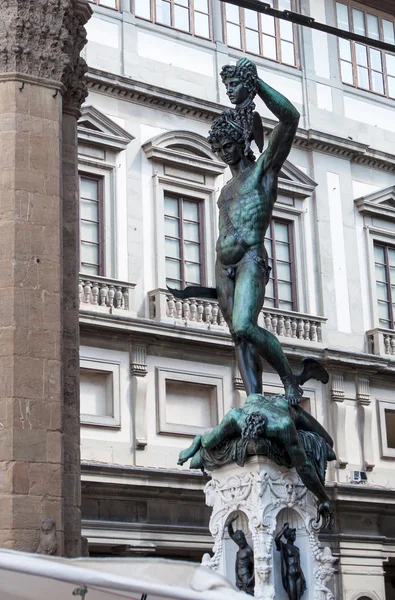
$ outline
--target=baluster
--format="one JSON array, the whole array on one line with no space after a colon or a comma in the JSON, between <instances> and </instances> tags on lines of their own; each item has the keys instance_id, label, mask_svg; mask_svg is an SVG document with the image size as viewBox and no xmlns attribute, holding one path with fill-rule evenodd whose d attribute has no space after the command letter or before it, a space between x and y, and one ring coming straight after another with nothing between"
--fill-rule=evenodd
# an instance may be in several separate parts
<instances>
[{"instance_id":1,"label":"baluster","mask_svg":"<svg viewBox=\"0 0 395 600\"><path fill-rule=\"evenodd\" d=\"M304 329L304 322L302 319L298 319L297 324L297 335L298 339L303 339Z\"/></svg>"},{"instance_id":2,"label":"baluster","mask_svg":"<svg viewBox=\"0 0 395 600\"><path fill-rule=\"evenodd\" d=\"M310 337L311 341L316 342L317 340L317 325L315 321L311 322L310 335Z\"/></svg>"},{"instance_id":3,"label":"baluster","mask_svg":"<svg viewBox=\"0 0 395 600\"><path fill-rule=\"evenodd\" d=\"M265 327L267 330L271 331L271 315L268 313L264 313L264 317Z\"/></svg>"},{"instance_id":4,"label":"baluster","mask_svg":"<svg viewBox=\"0 0 395 600\"><path fill-rule=\"evenodd\" d=\"M177 319L181 319L182 315L182 304L181 300L177 298L175 301L175 318Z\"/></svg>"},{"instance_id":5,"label":"baluster","mask_svg":"<svg viewBox=\"0 0 395 600\"><path fill-rule=\"evenodd\" d=\"M304 324L304 339L306 340L310 340L310 321L306 320Z\"/></svg>"},{"instance_id":6,"label":"baluster","mask_svg":"<svg viewBox=\"0 0 395 600\"><path fill-rule=\"evenodd\" d=\"M84 302L89 304L90 303L91 285L92 285L90 281L85 281L84 290Z\"/></svg>"},{"instance_id":7,"label":"baluster","mask_svg":"<svg viewBox=\"0 0 395 600\"><path fill-rule=\"evenodd\" d=\"M124 287L123 289L122 287L123 299L123 306L124 310L129 310L129 289L128 287Z\"/></svg>"},{"instance_id":8,"label":"baluster","mask_svg":"<svg viewBox=\"0 0 395 600\"><path fill-rule=\"evenodd\" d=\"M119 309L122 308L123 299L122 292L122 287L120 286L116 286L115 296L114 299L115 303L115 307Z\"/></svg>"},{"instance_id":9,"label":"baluster","mask_svg":"<svg viewBox=\"0 0 395 600\"><path fill-rule=\"evenodd\" d=\"M83 280L80 279L79 281L78 290L79 306L81 303L83 291Z\"/></svg>"},{"instance_id":10,"label":"baluster","mask_svg":"<svg viewBox=\"0 0 395 600\"><path fill-rule=\"evenodd\" d=\"M96 305L98 304L99 287L99 283L98 282L94 282L92 283L91 294L91 304Z\"/></svg>"},{"instance_id":11,"label":"baluster","mask_svg":"<svg viewBox=\"0 0 395 600\"><path fill-rule=\"evenodd\" d=\"M322 341L322 325L323 324L319 323L317 325L317 340L320 344Z\"/></svg>"},{"instance_id":12,"label":"baluster","mask_svg":"<svg viewBox=\"0 0 395 600\"><path fill-rule=\"evenodd\" d=\"M106 284L102 284L102 285L99 290L99 302L100 306L105 306L107 305L107 301L108 289Z\"/></svg>"},{"instance_id":13,"label":"baluster","mask_svg":"<svg viewBox=\"0 0 395 600\"><path fill-rule=\"evenodd\" d=\"M291 321L291 338L296 338L297 336L297 332L296 334L297 328L297 323L295 318L292 318Z\"/></svg>"},{"instance_id":14,"label":"baluster","mask_svg":"<svg viewBox=\"0 0 395 600\"><path fill-rule=\"evenodd\" d=\"M205 303L204 301L204 320L206 324L210 327L212 320L212 308L211 303L206 301Z\"/></svg>"},{"instance_id":15,"label":"baluster","mask_svg":"<svg viewBox=\"0 0 395 600\"><path fill-rule=\"evenodd\" d=\"M291 320L289 316L286 316L285 319L285 337L291 337Z\"/></svg>"},{"instance_id":16,"label":"baluster","mask_svg":"<svg viewBox=\"0 0 395 600\"><path fill-rule=\"evenodd\" d=\"M394 336L390 336L390 354L393 355L395 354L395 338Z\"/></svg>"},{"instance_id":17,"label":"baluster","mask_svg":"<svg viewBox=\"0 0 395 600\"><path fill-rule=\"evenodd\" d=\"M203 320L203 313L204 309L203 305L203 301L199 300L197 300L197 322L201 323Z\"/></svg>"},{"instance_id":18,"label":"baluster","mask_svg":"<svg viewBox=\"0 0 395 600\"><path fill-rule=\"evenodd\" d=\"M384 334L384 342L385 354L389 354L390 352L390 344L389 335Z\"/></svg>"},{"instance_id":19,"label":"baluster","mask_svg":"<svg viewBox=\"0 0 395 600\"><path fill-rule=\"evenodd\" d=\"M225 325L225 320L224 318L221 310L220 309L218 313L219 317L219 326L223 328L226 324Z\"/></svg>"},{"instance_id":20,"label":"baluster","mask_svg":"<svg viewBox=\"0 0 395 600\"><path fill-rule=\"evenodd\" d=\"M183 303L182 311L183 315L183 319L185 322L186 324L189 320L189 300L187 299L185 299Z\"/></svg>"},{"instance_id":21,"label":"baluster","mask_svg":"<svg viewBox=\"0 0 395 600\"><path fill-rule=\"evenodd\" d=\"M189 317L191 322L196 322L197 314L197 303L196 299L192 298L190 300L190 317Z\"/></svg>"},{"instance_id":22,"label":"baluster","mask_svg":"<svg viewBox=\"0 0 395 600\"><path fill-rule=\"evenodd\" d=\"M219 306L216 302L212 304L212 320L213 324L218 325L218 318Z\"/></svg>"},{"instance_id":23,"label":"baluster","mask_svg":"<svg viewBox=\"0 0 395 600\"><path fill-rule=\"evenodd\" d=\"M107 305L111 308L113 308L114 304L115 288L113 285L110 285L108 289L107 300Z\"/></svg>"},{"instance_id":24,"label":"baluster","mask_svg":"<svg viewBox=\"0 0 395 600\"><path fill-rule=\"evenodd\" d=\"M275 313L272 317L272 324L271 322L272 328L272 332L276 335L277 335L277 331L278 317Z\"/></svg>"},{"instance_id":25,"label":"baluster","mask_svg":"<svg viewBox=\"0 0 395 600\"><path fill-rule=\"evenodd\" d=\"M283 315L279 315L278 320L278 335L280 336L284 336L285 331L284 328L284 317Z\"/></svg>"},{"instance_id":26,"label":"baluster","mask_svg":"<svg viewBox=\"0 0 395 600\"><path fill-rule=\"evenodd\" d=\"M174 318L175 310L175 304L174 297L170 295L170 296L167 297L167 316L170 318Z\"/></svg>"}]
</instances>

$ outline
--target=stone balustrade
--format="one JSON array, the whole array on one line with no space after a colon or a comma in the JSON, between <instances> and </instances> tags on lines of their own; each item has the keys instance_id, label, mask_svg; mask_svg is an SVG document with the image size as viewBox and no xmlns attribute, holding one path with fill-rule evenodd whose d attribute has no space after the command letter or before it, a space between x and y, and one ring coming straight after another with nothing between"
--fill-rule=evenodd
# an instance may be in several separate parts
<instances>
[{"instance_id":1,"label":"stone balustrade","mask_svg":"<svg viewBox=\"0 0 395 600\"><path fill-rule=\"evenodd\" d=\"M376 328L366 332L368 345L368 349L369 353L384 356L395 356L395 331L383 328Z\"/></svg>"},{"instance_id":2,"label":"stone balustrade","mask_svg":"<svg viewBox=\"0 0 395 600\"><path fill-rule=\"evenodd\" d=\"M132 304L131 294L136 284L131 283L99 276L91 276L80 274L79 285L79 303L80 309L112 313L116 310L131 312L133 303Z\"/></svg>"},{"instance_id":3,"label":"stone balustrade","mask_svg":"<svg viewBox=\"0 0 395 600\"><path fill-rule=\"evenodd\" d=\"M178 325L228 332L228 328L224 320L217 301L195 298L181 300L176 298L166 290L157 289L149 293L149 318ZM319 344L323 342L325 318L272 308L268 309L263 308L258 319L258 323L279 337Z\"/></svg>"}]
</instances>

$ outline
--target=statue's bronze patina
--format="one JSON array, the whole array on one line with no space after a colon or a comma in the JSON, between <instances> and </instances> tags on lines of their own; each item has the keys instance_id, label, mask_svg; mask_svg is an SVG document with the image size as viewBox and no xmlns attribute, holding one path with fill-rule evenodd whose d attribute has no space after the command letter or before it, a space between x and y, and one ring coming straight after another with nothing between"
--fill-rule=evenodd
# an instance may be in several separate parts
<instances>
[{"instance_id":1,"label":"statue's bronze patina","mask_svg":"<svg viewBox=\"0 0 395 600\"><path fill-rule=\"evenodd\" d=\"M213 431L195 439L191 446L180 454L179 465L193 456L191 468L207 468L235 460L242 463L245 456L255 451L277 457L280 464L293 465L307 488L315 494L320 503L319 510L327 527L332 524L332 515L323 482L327 460L335 459L332 439L318 422L298 406L302 398L302 385L311 377L327 384L329 377L327 371L318 361L308 358L303 361L303 369L298 373L293 373L277 337L258 325L258 316L262 308L270 271L264 240L277 196L277 187L280 170L290 151L297 129L300 115L294 106L282 95L258 77L256 67L250 60L242 58L235 66L227 66L220 72L229 97L235 108L224 111L211 127L208 140L213 150L231 169L232 177L222 190L219 197L219 235L216 247L216 288L187 288L183 291L171 290L177 297L205 296L216 297L235 344L236 358L248 397L244 407L230 411ZM263 144L262 125L253 100L256 93L279 120L270 136L267 148L256 160L250 145L254 139L261 151ZM279 373L286 395L266 398L262 395L262 357ZM245 434L254 420L258 425L254 435ZM254 450L249 442L252 438L255 445Z\"/></svg>"},{"instance_id":2,"label":"statue's bronze patina","mask_svg":"<svg viewBox=\"0 0 395 600\"><path fill-rule=\"evenodd\" d=\"M235 569L236 579L236 587L241 590L250 595L254 595L255 580L254 571L254 554L246 539L244 532L240 530L233 531L233 522L238 519L238 515L234 516L230 515L226 521L225 526L228 530L229 535L239 548L236 555Z\"/></svg>"},{"instance_id":3,"label":"statue's bronze patina","mask_svg":"<svg viewBox=\"0 0 395 600\"><path fill-rule=\"evenodd\" d=\"M288 523L285 523L283 527L275 538L276 549L281 552L281 569L283 586L290 600L300 600L306 590L306 581L300 563L300 553L299 548L294 545L296 538L296 529L290 528ZM286 543L281 540L284 535Z\"/></svg>"}]
</instances>

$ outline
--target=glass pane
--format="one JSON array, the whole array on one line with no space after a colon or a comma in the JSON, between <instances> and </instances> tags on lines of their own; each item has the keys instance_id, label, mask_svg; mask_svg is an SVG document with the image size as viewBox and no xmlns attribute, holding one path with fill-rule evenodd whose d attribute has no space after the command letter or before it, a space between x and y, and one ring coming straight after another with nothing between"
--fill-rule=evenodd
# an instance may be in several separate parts
<instances>
[{"instance_id":1,"label":"glass pane","mask_svg":"<svg viewBox=\"0 0 395 600\"><path fill-rule=\"evenodd\" d=\"M391 98L395 98L395 78L391 77L388 77L388 87L389 95Z\"/></svg>"},{"instance_id":2,"label":"glass pane","mask_svg":"<svg viewBox=\"0 0 395 600\"><path fill-rule=\"evenodd\" d=\"M368 35L369 37L377 40L380 39L378 17L374 15L368 14L367 15L367 19Z\"/></svg>"},{"instance_id":3,"label":"glass pane","mask_svg":"<svg viewBox=\"0 0 395 600\"><path fill-rule=\"evenodd\" d=\"M173 280L168 278L166 278L166 285L167 285L171 288L179 289L181 288L181 284L180 281Z\"/></svg>"},{"instance_id":4,"label":"glass pane","mask_svg":"<svg viewBox=\"0 0 395 600\"><path fill-rule=\"evenodd\" d=\"M291 281L291 271L290 264L288 263L277 262L277 273L278 279L280 279L286 281Z\"/></svg>"},{"instance_id":5,"label":"glass pane","mask_svg":"<svg viewBox=\"0 0 395 600\"><path fill-rule=\"evenodd\" d=\"M81 240L93 242L98 243L99 241L99 226L95 223L86 222L82 221L81 224Z\"/></svg>"},{"instance_id":6,"label":"glass pane","mask_svg":"<svg viewBox=\"0 0 395 600\"><path fill-rule=\"evenodd\" d=\"M192 202L184 201L183 206L183 218L187 220L198 222L199 221L198 210L198 205L196 202Z\"/></svg>"},{"instance_id":7,"label":"glass pane","mask_svg":"<svg viewBox=\"0 0 395 600\"><path fill-rule=\"evenodd\" d=\"M385 262L385 258L384 249L382 246L374 245L374 255L375 261L384 264Z\"/></svg>"},{"instance_id":8,"label":"glass pane","mask_svg":"<svg viewBox=\"0 0 395 600\"><path fill-rule=\"evenodd\" d=\"M387 444L388 448L395 449L395 410L385 409L384 414L385 412L385 422L386 430Z\"/></svg>"},{"instance_id":9,"label":"glass pane","mask_svg":"<svg viewBox=\"0 0 395 600\"><path fill-rule=\"evenodd\" d=\"M391 324L389 320L387 320L379 319L379 326L383 328L391 329Z\"/></svg>"},{"instance_id":10,"label":"glass pane","mask_svg":"<svg viewBox=\"0 0 395 600\"><path fill-rule=\"evenodd\" d=\"M185 31L189 31L190 26L189 23L189 9L175 5L174 6L174 27L181 30Z\"/></svg>"},{"instance_id":11,"label":"glass pane","mask_svg":"<svg viewBox=\"0 0 395 600\"><path fill-rule=\"evenodd\" d=\"M292 301L292 287L290 283L278 282L278 291L279 299L287 301Z\"/></svg>"},{"instance_id":12,"label":"glass pane","mask_svg":"<svg viewBox=\"0 0 395 600\"><path fill-rule=\"evenodd\" d=\"M372 71L372 85L373 91L380 94L384 94L384 89L383 74L375 71Z\"/></svg>"},{"instance_id":13,"label":"glass pane","mask_svg":"<svg viewBox=\"0 0 395 600\"><path fill-rule=\"evenodd\" d=\"M94 180L81 177L80 180L80 192L81 198L85 198L94 200L98 200L98 182Z\"/></svg>"},{"instance_id":14,"label":"glass pane","mask_svg":"<svg viewBox=\"0 0 395 600\"><path fill-rule=\"evenodd\" d=\"M337 18L338 26L339 28L344 30L349 31L349 26L348 9L347 5L337 2L336 4Z\"/></svg>"},{"instance_id":15,"label":"glass pane","mask_svg":"<svg viewBox=\"0 0 395 600\"><path fill-rule=\"evenodd\" d=\"M164 210L166 215L171 216L177 217L179 216L178 211L178 200L173 198L165 197L164 200Z\"/></svg>"},{"instance_id":16,"label":"glass pane","mask_svg":"<svg viewBox=\"0 0 395 600\"><path fill-rule=\"evenodd\" d=\"M371 66L375 71L379 71L382 72L382 61L381 52L377 50L370 48L369 53L370 51L370 56Z\"/></svg>"},{"instance_id":17,"label":"glass pane","mask_svg":"<svg viewBox=\"0 0 395 600\"><path fill-rule=\"evenodd\" d=\"M239 12L239 8L235 5L227 4L226 7L226 20L229 22L239 24L240 22Z\"/></svg>"},{"instance_id":18,"label":"glass pane","mask_svg":"<svg viewBox=\"0 0 395 600\"><path fill-rule=\"evenodd\" d=\"M288 302L281 300L279 300L279 308L285 310L291 311L293 310L293 306L292 302Z\"/></svg>"},{"instance_id":19,"label":"glass pane","mask_svg":"<svg viewBox=\"0 0 395 600\"><path fill-rule=\"evenodd\" d=\"M251 29L258 30L258 14L254 11L246 9L245 8L244 15L245 21L245 25L246 27Z\"/></svg>"},{"instance_id":20,"label":"glass pane","mask_svg":"<svg viewBox=\"0 0 395 600\"><path fill-rule=\"evenodd\" d=\"M272 298L274 297L274 290L273 283L273 279L270 279L266 287L266 296ZM265 299L265 304L267 303Z\"/></svg>"},{"instance_id":21,"label":"glass pane","mask_svg":"<svg viewBox=\"0 0 395 600\"><path fill-rule=\"evenodd\" d=\"M264 303L264 307L267 308L274 307L274 300L272 298L266 297Z\"/></svg>"},{"instance_id":22,"label":"glass pane","mask_svg":"<svg viewBox=\"0 0 395 600\"><path fill-rule=\"evenodd\" d=\"M361 67L357 67L358 85L360 88L369 90L370 89L369 82L368 69Z\"/></svg>"},{"instance_id":23,"label":"glass pane","mask_svg":"<svg viewBox=\"0 0 395 600\"><path fill-rule=\"evenodd\" d=\"M387 285L384 283L376 283L376 287L377 295L378 300L382 300L386 301L388 300Z\"/></svg>"},{"instance_id":24,"label":"glass pane","mask_svg":"<svg viewBox=\"0 0 395 600\"><path fill-rule=\"evenodd\" d=\"M135 0L135 14L136 16L150 20L151 18L151 4L150 0Z\"/></svg>"},{"instance_id":25,"label":"glass pane","mask_svg":"<svg viewBox=\"0 0 395 600\"><path fill-rule=\"evenodd\" d=\"M384 266L381 266L376 264L375 267L376 277L376 281L385 283L387 280L386 271Z\"/></svg>"},{"instance_id":26,"label":"glass pane","mask_svg":"<svg viewBox=\"0 0 395 600\"><path fill-rule=\"evenodd\" d=\"M267 15L265 15L261 14L261 20L262 32L270 35L273 36L275 35L275 24L274 17Z\"/></svg>"},{"instance_id":27,"label":"glass pane","mask_svg":"<svg viewBox=\"0 0 395 600\"><path fill-rule=\"evenodd\" d=\"M392 22L385 19L382 19L383 30L384 36L384 41L391 44L395 44L394 27L393 23Z\"/></svg>"},{"instance_id":28,"label":"glass pane","mask_svg":"<svg viewBox=\"0 0 395 600\"><path fill-rule=\"evenodd\" d=\"M195 11L199 11L204 13L208 13L208 0L194 0L194 9Z\"/></svg>"},{"instance_id":29,"label":"glass pane","mask_svg":"<svg viewBox=\"0 0 395 600\"><path fill-rule=\"evenodd\" d=\"M269 260L272 256L271 241L266 239L265 238L265 242L264 242L266 250L268 254Z\"/></svg>"},{"instance_id":30,"label":"glass pane","mask_svg":"<svg viewBox=\"0 0 395 600\"><path fill-rule=\"evenodd\" d=\"M166 258L166 277L168 277L174 279L180 279L180 262L175 260L173 260Z\"/></svg>"},{"instance_id":31,"label":"glass pane","mask_svg":"<svg viewBox=\"0 0 395 600\"><path fill-rule=\"evenodd\" d=\"M280 35L281 39L286 40L293 42L293 25L291 22L282 20L280 22Z\"/></svg>"},{"instance_id":32,"label":"glass pane","mask_svg":"<svg viewBox=\"0 0 395 600\"><path fill-rule=\"evenodd\" d=\"M96 266L85 264L81 260L81 270L84 274L93 275L99 275L99 266Z\"/></svg>"},{"instance_id":33,"label":"glass pane","mask_svg":"<svg viewBox=\"0 0 395 600\"><path fill-rule=\"evenodd\" d=\"M389 248L388 249L388 256L389 264L391 267L395 266L395 249Z\"/></svg>"},{"instance_id":34,"label":"glass pane","mask_svg":"<svg viewBox=\"0 0 395 600\"><path fill-rule=\"evenodd\" d=\"M116 9L117 7L117 5L116 0L100 0L99 3L102 7L103 6Z\"/></svg>"},{"instance_id":35,"label":"glass pane","mask_svg":"<svg viewBox=\"0 0 395 600\"><path fill-rule=\"evenodd\" d=\"M378 312L379 318L385 319L389 319L389 304L382 301L378 301Z\"/></svg>"},{"instance_id":36,"label":"glass pane","mask_svg":"<svg viewBox=\"0 0 395 600\"><path fill-rule=\"evenodd\" d=\"M237 26L230 23L227 23L227 44L232 47L239 48L241 48L240 29L241 28Z\"/></svg>"},{"instance_id":37,"label":"glass pane","mask_svg":"<svg viewBox=\"0 0 395 600\"><path fill-rule=\"evenodd\" d=\"M169 26L171 25L170 8L170 3L166 2L162 0L156 0L156 21L159 23L164 24Z\"/></svg>"},{"instance_id":38,"label":"glass pane","mask_svg":"<svg viewBox=\"0 0 395 600\"><path fill-rule=\"evenodd\" d=\"M180 244L178 240L170 239L166 238L165 241L165 253L167 257L176 258L180 258Z\"/></svg>"},{"instance_id":39,"label":"glass pane","mask_svg":"<svg viewBox=\"0 0 395 600\"><path fill-rule=\"evenodd\" d=\"M351 63L343 61L341 61L341 70L342 80L344 83L353 84L353 72Z\"/></svg>"},{"instance_id":40,"label":"glass pane","mask_svg":"<svg viewBox=\"0 0 395 600\"><path fill-rule=\"evenodd\" d=\"M268 58L276 60L277 58L276 47L275 38L265 35L263 35L263 55Z\"/></svg>"},{"instance_id":41,"label":"glass pane","mask_svg":"<svg viewBox=\"0 0 395 600\"><path fill-rule=\"evenodd\" d=\"M275 225L275 237L277 241L289 242L289 237L288 233L289 233L287 224L276 222Z\"/></svg>"},{"instance_id":42,"label":"glass pane","mask_svg":"<svg viewBox=\"0 0 395 600\"><path fill-rule=\"evenodd\" d=\"M388 54L386 54L386 58L387 68L388 75L395 76L395 56Z\"/></svg>"},{"instance_id":43,"label":"glass pane","mask_svg":"<svg viewBox=\"0 0 395 600\"><path fill-rule=\"evenodd\" d=\"M99 249L98 245L86 243L87 242L81 242L81 262L91 263L95 264L99 264Z\"/></svg>"},{"instance_id":44,"label":"glass pane","mask_svg":"<svg viewBox=\"0 0 395 600\"><path fill-rule=\"evenodd\" d=\"M195 35L206 38L210 38L209 27L209 17L205 14L194 12L194 19Z\"/></svg>"},{"instance_id":45,"label":"glass pane","mask_svg":"<svg viewBox=\"0 0 395 600\"><path fill-rule=\"evenodd\" d=\"M356 9L352 9L353 21L353 29L354 33L356 33L360 35L365 35L365 30L364 13L361 11Z\"/></svg>"},{"instance_id":46,"label":"glass pane","mask_svg":"<svg viewBox=\"0 0 395 600\"><path fill-rule=\"evenodd\" d=\"M165 217L165 235L173 237L179 237L179 224L178 220Z\"/></svg>"},{"instance_id":47,"label":"glass pane","mask_svg":"<svg viewBox=\"0 0 395 600\"><path fill-rule=\"evenodd\" d=\"M276 258L279 260L288 261L289 263L289 245L281 242L276 242Z\"/></svg>"},{"instance_id":48,"label":"glass pane","mask_svg":"<svg viewBox=\"0 0 395 600\"><path fill-rule=\"evenodd\" d=\"M98 221L99 217L98 212L98 203L94 201L85 200L81 200L81 219L84 219L92 221Z\"/></svg>"},{"instance_id":49,"label":"glass pane","mask_svg":"<svg viewBox=\"0 0 395 600\"><path fill-rule=\"evenodd\" d=\"M295 65L294 46L293 44L289 42L281 41L281 62L286 64Z\"/></svg>"},{"instance_id":50,"label":"glass pane","mask_svg":"<svg viewBox=\"0 0 395 600\"><path fill-rule=\"evenodd\" d=\"M260 54L259 41L259 36L258 32L250 30L251 29L246 29L245 33L246 37L246 50L254 54Z\"/></svg>"},{"instance_id":51,"label":"glass pane","mask_svg":"<svg viewBox=\"0 0 395 600\"><path fill-rule=\"evenodd\" d=\"M291 10L291 0L278 0L278 6L279 10Z\"/></svg>"},{"instance_id":52,"label":"glass pane","mask_svg":"<svg viewBox=\"0 0 395 600\"><path fill-rule=\"evenodd\" d=\"M186 260L198 263L200 262L200 245L195 243L188 242L184 242L184 254L185 260Z\"/></svg>"},{"instance_id":53,"label":"glass pane","mask_svg":"<svg viewBox=\"0 0 395 600\"><path fill-rule=\"evenodd\" d=\"M200 266L195 264L187 263L185 263L185 278L188 283L192 283L199 284L200 282Z\"/></svg>"},{"instance_id":54,"label":"glass pane","mask_svg":"<svg viewBox=\"0 0 395 600\"><path fill-rule=\"evenodd\" d=\"M181 6L189 8L189 0L175 0L175 4L177 5L181 5Z\"/></svg>"},{"instance_id":55,"label":"glass pane","mask_svg":"<svg viewBox=\"0 0 395 600\"><path fill-rule=\"evenodd\" d=\"M184 239L190 241L199 242L199 225L195 223L192 223L184 222Z\"/></svg>"},{"instance_id":56,"label":"glass pane","mask_svg":"<svg viewBox=\"0 0 395 600\"><path fill-rule=\"evenodd\" d=\"M350 41L343 39L339 38L339 45L340 57L350 62L351 62L351 45Z\"/></svg>"},{"instance_id":57,"label":"glass pane","mask_svg":"<svg viewBox=\"0 0 395 600\"><path fill-rule=\"evenodd\" d=\"M367 47L360 44L355 44L357 64L363 66L367 67L368 63L367 60Z\"/></svg>"}]
</instances>

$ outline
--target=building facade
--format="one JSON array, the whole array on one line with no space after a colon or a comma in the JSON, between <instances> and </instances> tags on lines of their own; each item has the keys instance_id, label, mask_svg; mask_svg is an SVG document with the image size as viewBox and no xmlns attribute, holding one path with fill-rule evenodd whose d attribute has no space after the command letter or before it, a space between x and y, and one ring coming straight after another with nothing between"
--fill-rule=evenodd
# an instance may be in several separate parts
<instances>
[{"instance_id":1,"label":"building facade","mask_svg":"<svg viewBox=\"0 0 395 600\"><path fill-rule=\"evenodd\" d=\"M222 67L246 55L257 64L259 76L288 97L302 114L294 146L281 173L278 198L266 242L273 269L259 323L277 334L294 369L307 354L321 360L330 373L330 384L306 383L303 404L334 436L338 460L328 468L327 487L336 511L336 528L321 538L339 558L334 592L337 599L389 600L395 597L395 130L393 115L395 92L395 54L213 0L99 0L92 4L94 13L87 26L88 42L84 55L89 65L88 94L79 122L81 272L80 276L82 519L92 554L153 555L199 560L213 545L207 528L210 512L204 503L205 476L177 466L177 456L195 434L215 425L232 406L240 406L246 399L228 331L215 301L176 301L165 288L189 284L213 285L218 194L230 174L211 151L206 139L211 122L229 103L218 74ZM297 11L320 22L394 44L395 11L390 1L274 0L274 8ZM282 391L278 376L266 365L264 373L264 394ZM256 102L267 134L276 121L260 100Z\"/></svg>"}]
</instances>

